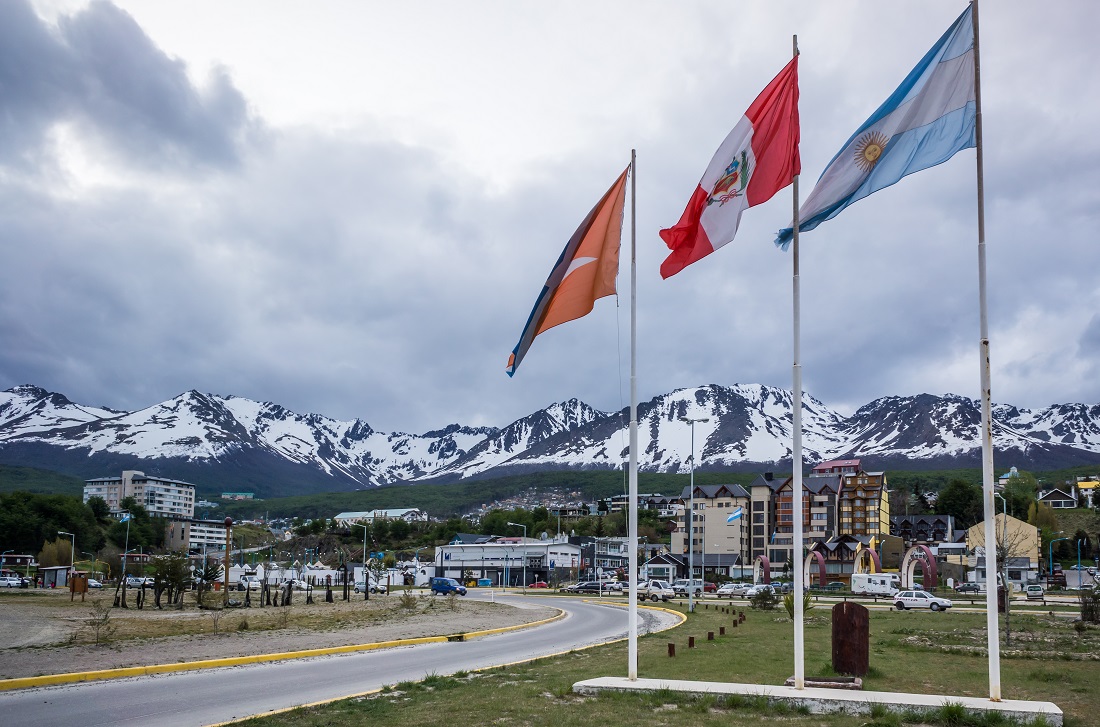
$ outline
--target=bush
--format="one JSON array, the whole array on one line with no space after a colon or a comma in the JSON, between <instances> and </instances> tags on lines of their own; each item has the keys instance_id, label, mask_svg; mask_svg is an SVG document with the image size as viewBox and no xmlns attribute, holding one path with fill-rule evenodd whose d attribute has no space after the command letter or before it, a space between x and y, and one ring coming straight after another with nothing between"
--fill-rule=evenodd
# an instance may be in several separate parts
<instances>
[{"instance_id":1,"label":"bush","mask_svg":"<svg viewBox=\"0 0 1100 727\"><path fill-rule=\"evenodd\" d=\"M750 605L753 609L766 610L774 610L780 600L777 595L771 590L766 589L761 591L756 595L749 599Z\"/></svg>"},{"instance_id":2,"label":"bush","mask_svg":"<svg viewBox=\"0 0 1100 727\"><path fill-rule=\"evenodd\" d=\"M783 595L783 605L789 616L792 620L794 619L795 601L795 595L793 591ZM810 593L803 593L803 613L813 608L812 597Z\"/></svg>"},{"instance_id":3,"label":"bush","mask_svg":"<svg viewBox=\"0 0 1100 727\"><path fill-rule=\"evenodd\" d=\"M1100 590L1094 589L1090 590L1084 590L1079 593L1080 612L1081 621L1089 623L1100 624Z\"/></svg>"}]
</instances>

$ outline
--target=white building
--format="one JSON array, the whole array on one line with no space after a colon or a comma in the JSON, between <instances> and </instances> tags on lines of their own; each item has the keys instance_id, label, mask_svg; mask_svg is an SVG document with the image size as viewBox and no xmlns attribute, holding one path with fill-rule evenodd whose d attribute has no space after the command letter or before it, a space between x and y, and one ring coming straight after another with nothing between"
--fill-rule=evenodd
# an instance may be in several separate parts
<instances>
[{"instance_id":1,"label":"white building","mask_svg":"<svg viewBox=\"0 0 1100 727\"><path fill-rule=\"evenodd\" d=\"M224 520L194 520L189 523L188 548L193 551L200 551L204 549L212 551L217 550L224 550L226 543L226 532Z\"/></svg>"},{"instance_id":2,"label":"white building","mask_svg":"<svg viewBox=\"0 0 1100 727\"><path fill-rule=\"evenodd\" d=\"M576 577L577 569L581 567L581 546L563 541L516 538L499 538L491 542L445 545L436 549L435 568L437 576L462 579L464 575L471 575L476 581L488 581L493 586L520 586L538 581L557 582Z\"/></svg>"},{"instance_id":3,"label":"white building","mask_svg":"<svg viewBox=\"0 0 1100 727\"><path fill-rule=\"evenodd\" d=\"M92 496L98 496L106 501L112 513L116 515L122 511L121 502L128 497L132 497L145 508L150 516L179 520L194 518L195 496L195 486L185 482L155 477L150 477L139 471L124 471L121 477L107 477L87 480L83 490L83 500L86 504Z\"/></svg>"},{"instance_id":4,"label":"white building","mask_svg":"<svg viewBox=\"0 0 1100 727\"><path fill-rule=\"evenodd\" d=\"M408 522L427 522L427 514L418 508L396 508L392 509L379 509L368 511L343 512L336 515L333 519L337 525L346 527L354 523L368 523L377 520L404 520Z\"/></svg>"}]
</instances>

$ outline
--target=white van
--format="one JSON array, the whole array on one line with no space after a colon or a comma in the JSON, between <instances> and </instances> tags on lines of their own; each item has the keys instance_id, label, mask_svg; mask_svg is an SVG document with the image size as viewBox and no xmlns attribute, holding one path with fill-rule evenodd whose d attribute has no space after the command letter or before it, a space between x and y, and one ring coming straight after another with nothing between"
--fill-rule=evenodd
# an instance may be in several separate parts
<instances>
[{"instance_id":1,"label":"white van","mask_svg":"<svg viewBox=\"0 0 1100 727\"><path fill-rule=\"evenodd\" d=\"M895 573L878 573L874 574L858 573L853 573L851 579L851 591L857 595L891 596L900 590L900 576Z\"/></svg>"}]
</instances>

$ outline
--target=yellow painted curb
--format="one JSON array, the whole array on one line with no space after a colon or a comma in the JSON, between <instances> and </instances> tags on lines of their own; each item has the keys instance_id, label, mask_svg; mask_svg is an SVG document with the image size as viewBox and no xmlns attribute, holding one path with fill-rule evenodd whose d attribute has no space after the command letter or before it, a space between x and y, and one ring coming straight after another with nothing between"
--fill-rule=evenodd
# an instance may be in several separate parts
<instances>
[{"instance_id":1,"label":"yellow painted curb","mask_svg":"<svg viewBox=\"0 0 1100 727\"><path fill-rule=\"evenodd\" d=\"M269 711L206 726L210 727L221 727L246 721L328 704L347 699L352 699L382 692L383 688L366 691ZM620 639L615 641L601 643L523 659L487 667L469 670L476 673L520 665L530 662L565 655L573 651L581 651L626 641L628 639ZM675 615L680 619L679 623L662 630L663 631L678 627L686 621L687 617L684 613L666 608L639 604L640 608L662 611ZM563 618L566 612L559 610L559 614L551 618L524 625L527 626L551 622ZM477 636L500 631L514 630L523 626L476 632ZM597 600L583 599L590 602L601 603ZM622 607L628 604L615 604Z\"/></svg>"},{"instance_id":2,"label":"yellow painted curb","mask_svg":"<svg viewBox=\"0 0 1100 727\"><path fill-rule=\"evenodd\" d=\"M565 612L558 608L558 613L553 617L523 624L480 631L428 637L424 637L287 652L144 666L58 674L0 680L1 691L119 678L145 676L156 674L235 666L284 660L350 653L414 645L471 639L545 624L564 618Z\"/></svg>"}]
</instances>

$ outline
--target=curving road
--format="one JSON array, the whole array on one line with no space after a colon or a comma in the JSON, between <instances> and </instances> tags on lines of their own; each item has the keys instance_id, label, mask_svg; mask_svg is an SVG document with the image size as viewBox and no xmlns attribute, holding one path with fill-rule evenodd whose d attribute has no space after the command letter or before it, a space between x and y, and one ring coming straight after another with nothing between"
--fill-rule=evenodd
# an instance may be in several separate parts
<instances>
[{"instance_id":1,"label":"curving road","mask_svg":"<svg viewBox=\"0 0 1100 727\"><path fill-rule=\"evenodd\" d=\"M551 603L566 611L566 617L543 626L460 642L437 643L353 654L113 680L0 693L0 712L4 723L26 727L55 727L71 723L89 727L100 725L147 725L159 721L177 727L199 727L270 711L362 693L404 681L417 681L428 675L468 671L549 655L625 637L627 632L626 608L557 597ZM667 613L639 609L639 634L676 624L679 620ZM549 599L515 597L516 601L546 606Z\"/></svg>"}]
</instances>

